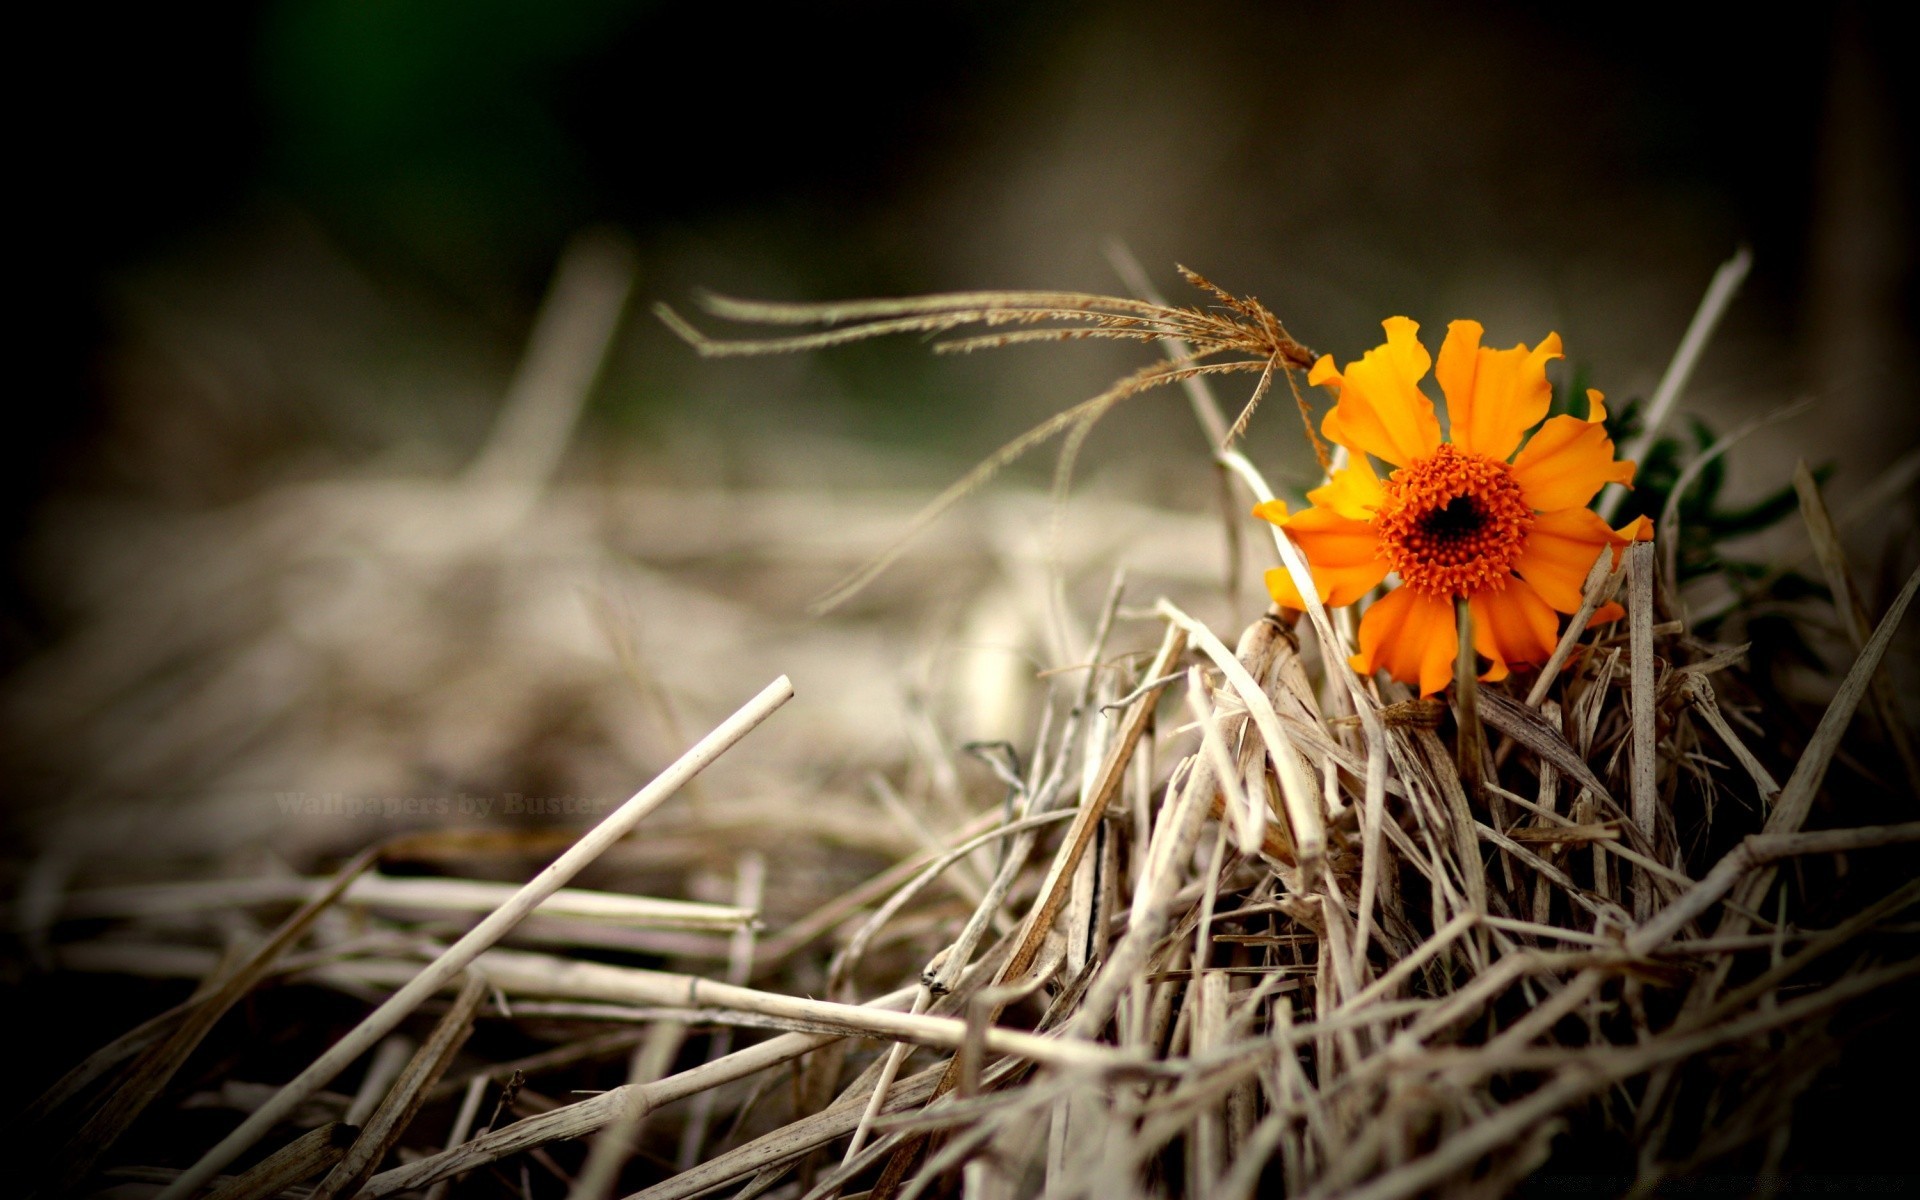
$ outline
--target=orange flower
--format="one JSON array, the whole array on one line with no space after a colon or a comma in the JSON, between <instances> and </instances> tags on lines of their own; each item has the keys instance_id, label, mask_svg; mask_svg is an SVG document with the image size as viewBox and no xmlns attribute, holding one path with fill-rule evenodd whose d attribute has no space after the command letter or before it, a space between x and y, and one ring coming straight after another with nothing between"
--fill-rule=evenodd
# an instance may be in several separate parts
<instances>
[{"instance_id":1,"label":"orange flower","mask_svg":"<svg viewBox=\"0 0 1920 1200\"><path fill-rule=\"evenodd\" d=\"M1291 516L1279 500L1257 506L1254 513L1286 529L1306 557L1322 603L1351 605L1395 571L1401 583L1364 612L1352 666L1365 674L1381 668L1427 695L1443 690L1453 674L1458 645L1454 599L1465 598L1471 608L1474 650L1492 662L1484 680L1502 680L1512 664L1544 662L1558 641L1558 615L1577 611L1586 574L1601 551L1652 537L1644 518L1615 531L1586 506L1608 481L1630 485L1635 464L1615 460L1600 392L1588 390L1588 416L1545 419L1552 398L1545 365L1562 354L1559 336L1551 332L1535 348L1485 349L1478 322L1454 321L1442 346L1435 374L1446 401L1450 438L1444 441L1434 405L1419 385L1433 364L1410 319L1395 317L1383 322L1388 340L1339 372L1330 355L1315 362L1308 382L1332 387L1338 400L1321 425L1324 435L1350 450L1352 462L1307 496L1313 506ZM1289 573L1277 568L1265 576L1274 599L1288 608L1305 607ZM1622 615L1611 603L1595 614L1596 624ZM1392 468L1383 480L1368 456Z\"/></svg>"}]
</instances>

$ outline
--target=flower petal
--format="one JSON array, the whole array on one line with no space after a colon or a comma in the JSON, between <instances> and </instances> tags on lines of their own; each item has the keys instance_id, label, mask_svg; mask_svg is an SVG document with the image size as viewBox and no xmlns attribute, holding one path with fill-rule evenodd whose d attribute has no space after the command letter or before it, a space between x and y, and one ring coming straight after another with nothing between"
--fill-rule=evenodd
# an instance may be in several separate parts
<instances>
[{"instance_id":1,"label":"flower petal","mask_svg":"<svg viewBox=\"0 0 1920 1200\"><path fill-rule=\"evenodd\" d=\"M1514 568L1555 611L1572 614L1579 608L1587 575L1603 548L1612 545L1616 556L1627 539L1613 530L1594 512L1581 506L1536 514Z\"/></svg>"},{"instance_id":2,"label":"flower petal","mask_svg":"<svg viewBox=\"0 0 1920 1200\"><path fill-rule=\"evenodd\" d=\"M1308 499L1314 504L1355 520L1370 520L1376 510L1385 500L1385 493L1378 476L1369 459L1363 454L1356 454L1349 466L1333 472L1329 483L1307 493Z\"/></svg>"},{"instance_id":3,"label":"flower petal","mask_svg":"<svg viewBox=\"0 0 1920 1200\"><path fill-rule=\"evenodd\" d=\"M1546 421L1513 461L1513 473L1529 506L1545 511L1584 506L1608 481L1630 486L1636 465L1614 459L1614 447L1602 423L1605 413L1601 393L1589 390L1590 412L1587 420L1564 415Z\"/></svg>"},{"instance_id":4,"label":"flower petal","mask_svg":"<svg viewBox=\"0 0 1920 1200\"><path fill-rule=\"evenodd\" d=\"M1336 607L1353 603L1385 578L1390 565L1380 553L1377 535L1368 522L1349 519L1329 509L1314 507L1274 522L1286 529L1306 558L1322 603ZM1269 592L1277 602L1288 608L1303 609L1306 605L1285 568L1274 568L1265 573Z\"/></svg>"},{"instance_id":5,"label":"flower petal","mask_svg":"<svg viewBox=\"0 0 1920 1200\"><path fill-rule=\"evenodd\" d=\"M1496 681L1507 676L1510 663L1543 663L1551 654L1558 640L1558 620L1553 610L1534 588L1524 580L1512 578L1504 589L1479 593L1470 598L1475 650L1492 661L1492 666L1482 679Z\"/></svg>"},{"instance_id":6,"label":"flower petal","mask_svg":"<svg viewBox=\"0 0 1920 1200\"><path fill-rule=\"evenodd\" d=\"M1278 498L1262 502L1251 509L1252 515L1284 527L1289 515L1289 510L1285 501Z\"/></svg>"},{"instance_id":7,"label":"flower petal","mask_svg":"<svg viewBox=\"0 0 1920 1200\"><path fill-rule=\"evenodd\" d=\"M1343 376L1322 368L1317 362L1308 379L1339 383L1339 400L1323 421L1322 433L1356 452L1368 453L1400 466L1431 454L1440 443L1439 424L1431 401L1417 386L1432 364L1430 356L1417 339L1418 324L1404 317L1395 317L1383 322L1388 341L1349 365Z\"/></svg>"},{"instance_id":8,"label":"flower petal","mask_svg":"<svg viewBox=\"0 0 1920 1200\"><path fill-rule=\"evenodd\" d=\"M1615 532L1621 537L1630 542L1637 541L1650 541L1654 539L1655 524L1652 518L1645 515L1634 517L1627 525L1618 528Z\"/></svg>"},{"instance_id":9,"label":"flower petal","mask_svg":"<svg viewBox=\"0 0 1920 1200\"><path fill-rule=\"evenodd\" d=\"M1587 623L1586 628L1590 630L1621 619L1625 617L1626 611L1623 605L1613 601L1609 601L1598 608Z\"/></svg>"},{"instance_id":10,"label":"flower petal","mask_svg":"<svg viewBox=\"0 0 1920 1200\"><path fill-rule=\"evenodd\" d=\"M1394 679L1418 686L1423 697L1445 689L1452 676L1458 643L1454 608L1449 600L1402 586L1369 606L1359 625L1360 651L1349 660L1353 668L1364 674L1384 668Z\"/></svg>"},{"instance_id":11,"label":"flower petal","mask_svg":"<svg viewBox=\"0 0 1920 1200\"><path fill-rule=\"evenodd\" d=\"M1462 449L1504 461L1513 454L1525 432L1545 418L1551 403L1551 388L1544 374L1547 362L1563 356L1558 333L1550 333L1531 351L1523 343L1508 350L1493 350L1479 345L1483 330L1478 321L1452 321L1434 372L1447 401L1451 442Z\"/></svg>"}]
</instances>

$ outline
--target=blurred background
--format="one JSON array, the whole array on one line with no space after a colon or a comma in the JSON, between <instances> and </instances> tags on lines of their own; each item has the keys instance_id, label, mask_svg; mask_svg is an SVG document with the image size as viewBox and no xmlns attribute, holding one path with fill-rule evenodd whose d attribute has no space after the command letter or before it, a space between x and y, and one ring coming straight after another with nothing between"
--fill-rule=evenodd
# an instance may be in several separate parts
<instances>
[{"instance_id":1,"label":"blurred background","mask_svg":"<svg viewBox=\"0 0 1920 1200\"><path fill-rule=\"evenodd\" d=\"M55 8L32 52L53 59L28 124L25 378L4 452L7 827L63 877L108 853L221 852L288 834L274 795L623 794L678 745L783 669L821 699L765 752L814 752L802 791L903 761L944 780L927 738L1014 737L1031 715L1035 668L1069 662L1072 645L1032 602L1041 456L926 536L897 573L834 623L806 619L803 602L898 533L917 504L995 445L1146 360L1140 347L1046 346L946 359L912 339L767 360L701 361L648 314L655 300L690 310L695 289L801 301L990 287L1125 291L1107 252L1123 243L1178 303L1177 261L1269 304L1304 342L1347 359L1375 342L1383 316L1479 317L1501 345L1561 332L1572 372L1619 399L1652 390L1716 265L1748 245L1756 265L1684 402L1721 432L1803 396L1815 404L1734 455L1730 495L1777 489L1797 458L1838 464L1829 490L1844 500L1877 480L1915 444L1914 91L1887 8L1838 4L1787 22L1706 21L1668 5L979 3L901 10L874 2L752 8L605 0L539 6L495 0L281 0L172 7ZM1223 553L1203 441L1177 392L1132 401L1090 443L1069 583L1098 595L1125 542L1142 598L1219 578ZM583 407L536 478L550 488L536 510L492 515L465 492L540 348L535 319L572 244L587 309L632 285L617 323L573 358ZM1312 465L1290 412L1276 405L1254 426L1250 450L1278 485L1310 486ZM331 846L367 838L350 822L315 835ZM1254 581L1207 614L1259 603Z\"/></svg>"}]
</instances>

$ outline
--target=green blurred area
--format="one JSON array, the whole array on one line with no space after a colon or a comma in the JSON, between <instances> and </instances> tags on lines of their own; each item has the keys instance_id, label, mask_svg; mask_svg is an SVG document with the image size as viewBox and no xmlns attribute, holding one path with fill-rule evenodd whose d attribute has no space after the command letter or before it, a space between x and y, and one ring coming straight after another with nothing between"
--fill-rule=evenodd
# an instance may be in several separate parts
<instances>
[{"instance_id":1,"label":"green blurred area","mask_svg":"<svg viewBox=\"0 0 1920 1200\"><path fill-rule=\"evenodd\" d=\"M571 230L594 216L589 179L554 103L567 71L633 20L642 5L616 0L535 6L503 0L377 4L308 1L276 4L269 9L257 48L261 98L272 125L266 166L279 181L375 252L403 257L465 286L481 281L515 284Z\"/></svg>"}]
</instances>

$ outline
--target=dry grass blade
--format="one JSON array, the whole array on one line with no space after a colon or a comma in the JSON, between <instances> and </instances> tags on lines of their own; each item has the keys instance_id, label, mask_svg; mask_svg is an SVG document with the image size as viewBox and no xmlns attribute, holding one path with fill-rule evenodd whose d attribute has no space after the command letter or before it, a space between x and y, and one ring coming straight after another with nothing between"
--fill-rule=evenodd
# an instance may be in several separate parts
<instances>
[{"instance_id":1,"label":"dry grass blade","mask_svg":"<svg viewBox=\"0 0 1920 1200\"><path fill-rule=\"evenodd\" d=\"M1869 620L1856 595L1839 532L1830 515L1813 474L1803 460L1796 464L1793 481L1814 553L1833 598L1835 610L1856 654L1864 650L1869 637ZM1920 765L1889 680L1884 673L1876 672L1869 684L1869 696L1875 718L1901 761L1910 787L1920 795Z\"/></svg>"},{"instance_id":2,"label":"dry grass blade","mask_svg":"<svg viewBox=\"0 0 1920 1200\"><path fill-rule=\"evenodd\" d=\"M489 992L487 981L479 974L470 973L454 1001L398 1077L348 1151L316 1188L309 1200L335 1200L357 1194L395 1142L403 1134L456 1052L471 1034L474 1019Z\"/></svg>"},{"instance_id":3,"label":"dry grass blade","mask_svg":"<svg viewBox=\"0 0 1920 1200\"><path fill-rule=\"evenodd\" d=\"M483 1076L479 1076L469 1081L447 1140L447 1149L451 1150L463 1144L471 1134L480 1104L490 1080ZM424 1200L444 1200L452 1184L452 1179L443 1179L430 1186L424 1194Z\"/></svg>"},{"instance_id":4,"label":"dry grass blade","mask_svg":"<svg viewBox=\"0 0 1920 1200\"><path fill-rule=\"evenodd\" d=\"M1474 655L1461 653L1456 656L1454 712L1457 732L1456 759L1463 788L1471 798L1481 795L1483 781L1482 760L1486 750L1480 712L1477 661ZM1474 646L1471 608L1464 598L1454 600L1457 645L1462 647Z\"/></svg>"},{"instance_id":5,"label":"dry grass blade","mask_svg":"<svg viewBox=\"0 0 1920 1200\"><path fill-rule=\"evenodd\" d=\"M1755 784L1762 804L1770 804L1778 794L1780 786L1770 771L1758 760L1722 714L1711 682L1705 676L1690 674L1683 679L1684 695L1733 754Z\"/></svg>"},{"instance_id":6,"label":"dry grass blade","mask_svg":"<svg viewBox=\"0 0 1920 1200\"><path fill-rule=\"evenodd\" d=\"M968 1034L966 1023L955 1018L895 1012L880 1008L783 995L697 977L510 951L492 951L473 960L491 984L515 995L555 996L682 1009L695 1013L716 1012L751 1013L851 1035L891 1040L898 1039L950 1050L957 1048ZM986 1033L988 1047L996 1054L1013 1055L1052 1065L1128 1073L1140 1065L1134 1057L1109 1047L1069 1043L1016 1030L995 1028Z\"/></svg>"},{"instance_id":7,"label":"dry grass blade","mask_svg":"<svg viewBox=\"0 0 1920 1200\"><path fill-rule=\"evenodd\" d=\"M586 1136L627 1115L639 1119L662 1106L791 1061L840 1039L841 1035L788 1033L652 1083L634 1083L481 1135L434 1156L375 1176L362 1193L368 1197L378 1197L419 1188L549 1142ZM914 989L904 989L870 1002L870 1006L906 1004Z\"/></svg>"},{"instance_id":8,"label":"dry grass blade","mask_svg":"<svg viewBox=\"0 0 1920 1200\"><path fill-rule=\"evenodd\" d=\"M1270 696L1244 664L1206 627L1163 599L1156 606L1156 611L1187 633L1220 670L1247 707L1248 715L1258 729L1277 772L1289 822L1292 846L1304 870L1317 870L1326 849L1321 805L1292 741L1286 736Z\"/></svg>"},{"instance_id":9,"label":"dry grass blade","mask_svg":"<svg viewBox=\"0 0 1920 1200\"><path fill-rule=\"evenodd\" d=\"M968 338L961 344L968 349L1034 338L1067 339L1093 337L1145 341L1181 338L1205 355L1230 349L1259 355L1262 362L1277 356L1301 368L1312 365L1312 353L1291 338L1259 302L1231 296L1183 267L1188 282L1221 300L1221 309L1180 308L1121 297L1079 293L987 292L820 304L787 304L745 301L709 294L701 302L715 316L743 323L833 326L825 332L756 340L715 341L698 332L664 305L655 307L662 319L704 355L731 356L787 352L906 332L942 332L971 325L989 327L1051 325Z\"/></svg>"},{"instance_id":10,"label":"dry grass blade","mask_svg":"<svg viewBox=\"0 0 1920 1200\"><path fill-rule=\"evenodd\" d=\"M1804 753L1799 758L1765 827L1768 833L1795 831L1804 823L1842 737L1872 681L1920 585L1920 569L1910 575L1860 653L1822 717Z\"/></svg>"},{"instance_id":11,"label":"dry grass blade","mask_svg":"<svg viewBox=\"0 0 1920 1200\"><path fill-rule=\"evenodd\" d=\"M1528 708L1537 707L1545 701L1557 677L1571 657L1595 612L1612 597L1623 575L1624 566L1617 550L1602 549L1590 567L1583 586L1581 603L1569 621L1553 651L1529 692L1526 701Z\"/></svg>"},{"instance_id":12,"label":"dry grass blade","mask_svg":"<svg viewBox=\"0 0 1920 1200\"><path fill-rule=\"evenodd\" d=\"M1471 1165L1492 1148L1510 1143L1518 1134L1547 1117L1661 1061L1680 1059L1722 1042L1732 1041L1813 1017L1877 988L1920 974L1920 963L1909 963L1854 978L1773 1010L1695 1036L1662 1038L1636 1050L1614 1051L1583 1061L1575 1059L1561 1075L1532 1094L1446 1140L1439 1149L1399 1169L1386 1172L1372 1182L1345 1194L1355 1200L1402 1200Z\"/></svg>"},{"instance_id":13,"label":"dry grass blade","mask_svg":"<svg viewBox=\"0 0 1920 1200\"><path fill-rule=\"evenodd\" d=\"M185 1013L169 1035L140 1055L122 1075L101 1105L61 1151L53 1187L60 1192L70 1191L90 1174L95 1165L165 1087L222 1016L240 1001L272 970L276 962L380 855L377 847L361 853L338 872L325 889L288 918L262 946Z\"/></svg>"},{"instance_id":14,"label":"dry grass blade","mask_svg":"<svg viewBox=\"0 0 1920 1200\"><path fill-rule=\"evenodd\" d=\"M1481 695L1480 712L1487 724L1503 735L1512 738L1558 770L1571 776L1582 786L1611 805L1614 801L1605 785L1561 733L1537 711L1498 692L1490 690Z\"/></svg>"},{"instance_id":15,"label":"dry grass blade","mask_svg":"<svg viewBox=\"0 0 1920 1200\"><path fill-rule=\"evenodd\" d=\"M1630 597L1628 608L1631 654L1632 818L1644 837L1652 844L1657 834L1658 797L1656 775L1659 752L1656 742L1655 703L1656 665L1653 652L1652 629L1654 622L1654 545L1649 542L1636 542L1630 549L1629 575ZM1653 894L1651 881L1643 876L1637 881L1634 896L1635 921L1644 923L1652 912Z\"/></svg>"},{"instance_id":16,"label":"dry grass blade","mask_svg":"<svg viewBox=\"0 0 1920 1200\"><path fill-rule=\"evenodd\" d=\"M559 463L581 411L610 348L634 281L633 251L610 234L587 234L575 239L562 258L530 338L528 348L484 450L467 468L464 479L472 484L508 483L537 487L545 483Z\"/></svg>"},{"instance_id":17,"label":"dry grass blade","mask_svg":"<svg viewBox=\"0 0 1920 1200\"><path fill-rule=\"evenodd\" d=\"M1645 926L1628 936L1627 947L1637 954L1647 954L1663 945L1688 923L1701 916L1734 890L1748 875L1779 860L1800 855L1840 853L1884 846L1907 844L1920 838L1920 825L1860 828L1809 833L1767 833L1752 835L1722 858L1702 880Z\"/></svg>"},{"instance_id":18,"label":"dry grass blade","mask_svg":"<svg viewBox=\"0 0 1920 1200\"><path fill-rule=\"evenodd\" d=\"M696 774L793 696L791 685L784 676L775 681L602 822L451 947L288 1084L162 1193L162 1200L184 1200L240 1154L252 1146L301 1101L328 1082L424 1000L462 972L485 950L565 883L627 833Z\"/></svg>"},{"instance_id":19,"label":"dry grass blade","mask_svg":"<svg viewBox=\"0 0 1920 1200\"><path fill-rule=\"evenodd\" d=\"M1022 926L1014 950L993 981L994 988L1019 983L1031 967L1066 900L1066 890L1096 828L1114 797L1165 686L1164 682L1134 700L1122 720L1120 730L1102 766L1093 793L1079 809L1042 886L1041 899ZM1185 649L1186 637L1181 629L1170 627L1146 675L1149 680L1164 680Z\"/></svg>"},{"instance_id":20,"label":"dry grass blade","mask_svg":"<svg viewBox=\"0 0 1920 1200\"><path fill-rule=\"evenodd\" d=\"M68 894L59 912L63 920L87 920L191 914L243 906L267 905L314 898L328 892L330 880L256 878L98 888ZM728 933L751 926L759 914L752 908L562 888L535 909L539 916L573 918L629 928ZM340 905L397 911L491 912L513 896L515 885L479 880L405 877L375 874L354 879L337 901Z\"/></svg>"},{"instance_id":21,"label":"dry grass blade","mask_svg":"<svg viewBox=\"0 0 1920 1200\"><path fill-rule=\"evenodd\" d=\"M852 1131L867 1106L862 1098L836 1105L715 1158L690 1171L630 1196L626 1200L684 1200L764 1167L812 1150ZM893 1112L927 1102L946 1068L942 1066L931 1067L893 1085L882 1111Z\"/></svg>"},{"instance_id":22,"label":"dry grass blade","mask_svg":"<svg viewBox=\"0 0 1920 1200\"><path fill-rule=\"evenodd\" d=\"M66 1073L28 1108L20 1119L27 1130L38 1130L41 1125L120 1064L137 1055L167 1035L201 1000L203 996L197 995L189 1000L157 1014L94 1052Z\"/></svg>"},{"instance_id":23,"label":"dry grass blade","mask_svg":"<svg viewBox=\"0 0 1920 1200\"><path fill-rule=\"evenodd\" d=\"M709 338L664 304L655 307L657 317L703 356L732 356L789 353L902 333L942 333L972 325L1001 330L936 345L936 349L965 352L1031 341L1097 339L1171 343L1186 347L1169 363L1142 367L1102 393L1049 418L996 451L930 502L887 550L816 599L810 607L816 615L828 612L858 593L896 561L914 537L1022 455L1063 433L1067 437L1056 476L1056 493L1063 490L1086 434L1109 409L1140 392L1175 382L1193 384L1210 375L1255 372L1261 376L1253 400L1220 442L1223 448L1242 428L1277 366L1284 370L1311 367L1314 354L1291 337L1274 315L1255 300L1233 296L1183 267L1187 281L1221 301L1217 309L1181 308L1125 298L1075 293L991 292L825 304L777 304L706 295L702 304L718 317L747 323L833 326L825 331L761 339L719 341ZM1226 352L1254 356L1220 363L1205 361Z\"/></svg>"},{"instance_id":24,"label":"dry grass blade","mask_svg":"<svg viewBox=\"0 0 1920 1200\"><path fill-rule=\"evenodd\" d=\"M354 882L263 966L237 970L269 919L319 896L348 843L284 856L274 878L234 878L245 857L208 855L226 878L115 889L113 867L49 856L12 912L45 958L82 985L109 971L169 1003L194 980L204 993L98 1051L35 1107L39 1129L106 1095L103 1085L241 991L251 1025L225 1020L89 1182L195 1194L241 1146L364 1114L366 1130L340 1161L336 1125L219 1187L290 1190L329 1170L319 1195L684 1199L725 1189L741 1200L1235 1196L1461 1199L1516 1191L1575 1164L1602 1164L1648 1195L1677 1176L1865 1162L1833 1135L1842 1097L1883 1067L1912 994L1919 834L1893 742L1899 710L1882 692L1920 572L1871 630L1824 499L1801 471L1801 507L1840 619L1780 570L1677 579L1665 571L1680 497L1727 443L1696 459L1669 493L1664 535L1596 554L1574 615L1532 687L1475 675L1473 613L1456 608L1456 678L1434 698L1352 668L1361 613L1324 606L1301 543L1232 502L1230 542L1264 529L1308 609L1244 619L1248 605L1209 519L1091 497L1068 513L1058 495L1094 420L1149 386L1184 384L1226 495L1275 495L1203 385L1213 374L1256 374L1255 401L1310 357L1260 305L1194 277L1204 308L1060 292L984 293L824 306L708 301L716 316L771 326L771 337L723 344L666 315L705 354L767 353L915 331L954 351L1077 338L1149 342L1170 355L1015 441L935 503L951 503L1025 448L1062 437L1055 496L987 497L988 518L931 548L924 582L948 606L909 633L877 605L812 625L782 624L772 604L715 609L721 581L749 573L774 601L866 562L869 579L915 503L542 486L558 414L584 395L618 288L576 312L545 401L502 421L494 441L527 470L495 484L393 490L316 544L312 507L288 508L301 563L371 544L397 579L434 556L448 586L408 590L437 621L481 561L518 589L547 572L550 530L611 530L567 590L615 573L634 587L597 605L622 693L593 728L489 743L462 709L455 738L509 747L455 778L515 767L583 794L617 742L624 779L683 749L677 713L713 704L710 649L822 680L858 673L863 684L756 738L699 802L647 811L786 696L779 683L584 837L559 825L423 829L384 841L392 873ZM140 621L95 656L124 674L193 658L187 609ZM1669 373L1658 405L1670 410L1738 271L1729 267ZM124 1161L154 1145L173 1163L203 1151L210 1110L249 1114L189 1172ZM66 696L68 711L164 709L115 684ZM395 526L417 500L436 512L412 524L463 535L458 554ZM1159 603L1127 610L1113 556L1122 550ZM551 612L478 605L494 627L564 625ZM1747 594L1719 616L1685 617L1720 581ZM1588 628L1588 618L1628 582L1629 619ZM950 633L929 655L901 654L929 626ZM953 581L976 570L991 592L971 602ZM337 1023L298 1019L323 989ZM486 994L500 1002L463 1046Z\"/></svg>"},{"instance_id":25,"label":"dry grass blade","mask_svg":"<svg viewBox=\"0 0 1920 1200\"><path fill-rule=\"evenodd\" d=\"M207 1194L206 1200L270 1200L289 1188L330 1169L344 1157L359 1135L358 1129L343 1122L331 1122L308 1132L238 1176L233 1177L218 1185Z\"/></svg>"},{"instance_id":26,"label":"dry grass blade","mask_svg":"<svg viewBox=\"0 0 1920 1200\"><path fill-rule=\"evenodd\" d=\"M1642 462L1690 379L1719 322L1751 269L1753 257L1749 248L1743 247L1717 269L1650 402L1641 433L1623 448L1620 458L1634 462ZM1601 516L1611 518L1624 493L1616 489L1601 499Z\"/></svg>"},{"instance_id":27,"label":"dry grass blade","mask_svg":"<svg viewBox=\"0 0 1920 1200\"><path fill-rule=\"evenodd\" d=\"M1134 372L1106 391L1053 416L999 448L938 495L915 515L904 532L883 552L810 603L808 610L816 616L828 613L858 593L900 558L908 545L938 519L1026 453L1065 433L1076 447L1094 423L1118 403L1147 390L1167 384L1212 375L1238 372L1256 368L1258 364L1243 362L1205 364L1189 363L1149 366ZM1063 453L1061 477L1070 471L1072 456Z\"/></svg>"},{"instance_id":28,"label":"dry grass blade","mask_svg":"<svg viewBox=\"0 0 1920 1200\"><path fill-rule=\"evenodd\" d=\"M398 1033L387 1037L375 1048L358 1088L343 1116L347 1124L362 1126L371 1117L420 1048L410 1039Z\"/></svg>"},{"instance_id":29,"label":"dry grass blade","mask_svg":"<svg viewBox=\"0 0 1920 1200\"><path fill-rule=\"evenodd\" d=\"M1612 841L1620 839L1620 830L1614 825L1570 825L1541 829L1515 829L1508 832L1507 837L1519 842L1540 842L1554 844L1583 844L1598 841Z\"/></svg>"}]
</instances>

